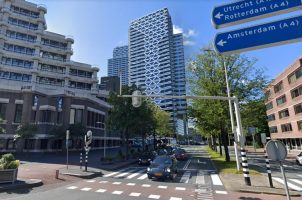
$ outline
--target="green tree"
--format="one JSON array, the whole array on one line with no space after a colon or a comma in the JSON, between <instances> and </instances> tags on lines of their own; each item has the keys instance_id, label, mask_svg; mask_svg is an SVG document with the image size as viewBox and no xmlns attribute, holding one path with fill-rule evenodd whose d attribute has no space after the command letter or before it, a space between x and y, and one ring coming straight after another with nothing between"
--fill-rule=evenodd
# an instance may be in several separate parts
<instances>
[{"instance_id":1,"label":"green tree","mask_svg":"<svg viewBox=\"0 0 302 200\"><path fill-rule=\"evenodd\" d=\"M264 69L255 67L256 60L235 54L228 56L222 56L212 51L207 50L208 49L202 49L200 54L199 54L188 64L189 76L189 80L191 92L195 95L202 96L227 96L224 66L224 62L226 64L229 81L231 96L238 96L241 105L260 99L263 94L263 90L267 84L266 78L263 74ZM214 142L217 137L219 142L219 143L224 145L226 161L230 160L227 146L228 140L227 136L230 131L230 119L229 121L228 101L206 100L194 100L188 114L196 120L197 127L204 136L211 137ZM220 153L222 153L221 148L220 149Z\"/></svg>"},{"instance_id":2,"label":"green tree","mask_svg":"<svg viewBox=\"0 0 302 200\"><path fill-rule=\"evenodd\" d=\"M153 110L155 121L155 132L156 132L158 136L163 137L171 137L171 136L173 132L172 128L169 123L170 119L170 115L168 112L161 110L159 106L154 105Z\"/></svg>"},{"instance_id":3,"label":"green tree","mask_svg":"<svg viewBox=\"0 0 302 200\"><path fill-rule=\"evenodd\" d=\"M122 98L113 93L111 93L108 101L112 106L109 112L108 118L106 121L107 127L111 130L115 131L120 132L124 142L126 139L126 158L128 158L129 149L128 146L129 142L129 138L140 135L144 138L147 132L151 130L154 125L154 121L151 107L151 103L144 100L143 101L141 106L137 108L133 107L131 98ZM122 94L131 94L138 89L135 85L129 86L122 86Z\"/></svg>"},{"instance_id":4,"label":"green tree","mask_svg":"<svg viewBox=\"0 0 302 200\"><path fill-rule=\"evenodd\" d=\"M52 136L54 137L52 138L59 139L64 139L66 136L66 128L65 130L63 126L55 126L50 130L49 134Z\"/></svg>"},{"instance_id":5,"label":"green tree","mask_svg":"<svg viewBox=\"0 0 302 200\"><path fill-rule=\"evenodd\" d=\"M2 127L1 126L2 123L3 125L4 121L0 116L0 134L1 134L5 133L5 129Z\"/></svg>"},{"instance_id":6,"label":"green tree","mask_svg":"<svg viewBox=\"0 0 302 200\"><path fill-rule=\"evenodd\" d=\"M17 137L23 138L24 139L28 139L34 137L38 130L37 126L35 124L23 123L25 124L20 124L17 128L16 133Z\"/></svg>"}]
</instances>

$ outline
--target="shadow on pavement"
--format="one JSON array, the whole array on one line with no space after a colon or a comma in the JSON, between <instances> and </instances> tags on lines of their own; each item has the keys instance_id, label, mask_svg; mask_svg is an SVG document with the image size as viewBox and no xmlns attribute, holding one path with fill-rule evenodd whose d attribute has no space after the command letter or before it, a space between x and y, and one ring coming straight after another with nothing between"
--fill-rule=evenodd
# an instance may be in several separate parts
<instances>
[{"instance_id":1,"label":"shadow on pavement","mask_svg":"<svg viewBox=\"0 0 302 200\"><path fill-rule=\"evenodd\" d=\"M22 188L18 189L13 189L7 190L1 193L12 194L27 194L31 192L32 190L32 188Z\"/></svg>"},{"instance_id":2,"label":"shadow on pavement","mask_svg":"<svg viewBox=\"0 0 302 200\"><path fill-rule=\"evenodd\" d=\"M255 197L257 198L251 197L241 197L238 199L243 200L264 200L262 199Z\"/></svg>"}]
</instances>

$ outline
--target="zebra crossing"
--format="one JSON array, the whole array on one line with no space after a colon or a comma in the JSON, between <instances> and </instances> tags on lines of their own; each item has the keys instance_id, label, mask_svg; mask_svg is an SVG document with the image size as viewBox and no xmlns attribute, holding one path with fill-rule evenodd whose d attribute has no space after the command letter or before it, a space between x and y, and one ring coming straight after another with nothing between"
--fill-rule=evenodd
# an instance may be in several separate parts
<instances>
[{"instance_id":1,"label":"zebra crossing","mask_svg":"<svg viewBox=\"0 0 302 200\"><path fill-rule=\"evenodd\" d=\"M177 177L174 181L152 181L147 178L146 168L138 167L132 167L109 173L97 178L85 180L79 183L65 187L68 190L75 190L83 192L87 192L102 193L116 195L125 195L131 197L144 197L150 199L188 200L191 199L214 200L214 193L223 195L228 194L225 190L221 181L218 175L212 172L214 174L205 174L205 172L190 170L181 170Z\"/></svg>"},{"instance_id":2,"label":"zebra crossing","mask_svg":"<svg viewBox=\"0 0 302 200\"><path fill-rule=\"evenodd\" d=\"M300 192L302 192L302 179L291 178L287 178L287 184L290 189ZM284 185L284 181L283 178L277 177L273 177L273 181L274 180L277 182L282 184L283 185ZM302 175L297 175L297 176L302 178Z\"/></svg>"}]
</instances>

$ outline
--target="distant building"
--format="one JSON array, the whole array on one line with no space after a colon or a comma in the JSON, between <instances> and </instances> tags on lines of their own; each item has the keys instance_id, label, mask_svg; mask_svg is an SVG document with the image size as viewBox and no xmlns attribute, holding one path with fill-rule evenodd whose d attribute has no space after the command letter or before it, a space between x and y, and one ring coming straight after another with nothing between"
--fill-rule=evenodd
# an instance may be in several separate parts
<instances>
[{"instance_id":1,"label":"distant building","mask_svg":"<svg viewBox=\"0 0 302 200\"><path fill-rule=\"evenodd\" d=\"M99 88L101 90L105 90L110 92L114 92L118 94L119 94L120 90L120 78L117 76L109 76L105 77L101 77Z\"/></svg>"},{"instance_id":2,"label":"distant building","mask_svg":"<svg viewBox=\"0 0 302 200\"><path fill-rule=\"evenodd\" d=\"M279 76L275 78L265 90L267 115L268 124L272 139L277 139L282 140L286 144L289 149L302 149L302 63L302 58L300 58L282 72Z\"/></svg>"},{"instance_id":3,"label":"distant building","mask_svg":"<svg viewBox=\"0 0 302 200\"><path fill-rule=\"evenodd\" d=\"M62 127L65 131L71 125L79 123L87 130L92 130L93 134L93 143L92 148L102 148L104 143L104 137L105 121L110 105L99 98L105 95L97 87L98 80L97 75L99 69L88 64L72 61L71 57L73 53L72 44L75 42L71 36L66 36L47 31L46 26L45 15L47 11L46 7L22 0L0 0L0 27L1 31L0 38L1 47L0 52L0 116L4 121L0 126L6 130L5 134L0 134L0 152L11 151L20 151L24 150L37 152L42 151L59 151L65 149L65 143L62 137L53 137L50 133L56 127ZM37 125L38 131L34 137L26 139L18 139L18 146L14 140L14 136L18 125L27 123ZM109 137L107 132L107 146L114 147L119 146L120 137ZM82 138L72 138L70 148L80 148L83 144Z\"/></svg>"},{"instance_id":4,"label":"distant building","mask_svg":"<svg viewBox=\"0 0 302 200\"><path fill-rule=\"evenodd\" d=\"M168 9L165 8L135 20L131 22L129 29L129 85L135 84L143 89L146 95L185 95L185 72L184 55L182 34L173 34L172 21ZM183 119L187 112L187 107L186 100L166 99L156 99L155 103L163 109L171 114L171 122L175 130L176 130L178 118Z\"/></svg>"},{"instance_id":5,"label":"distant building","mask_svg":"<svg viewBox=\"0 0 302 200\"><path fill-rule=\"evenodd\" d=\"M116 76L121 77L121 81L122 85L128 85L128 46L122 46L114 48L113 53L113 58L109 59L108 60L108 76Z\"/></svg>"}]
</instances>

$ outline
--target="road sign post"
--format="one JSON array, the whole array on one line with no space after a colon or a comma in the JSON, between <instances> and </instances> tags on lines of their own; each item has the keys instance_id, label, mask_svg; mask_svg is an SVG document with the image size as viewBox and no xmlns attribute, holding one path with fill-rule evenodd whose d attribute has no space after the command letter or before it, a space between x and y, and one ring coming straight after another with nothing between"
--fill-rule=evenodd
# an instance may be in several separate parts
<instances>
[{"instance_id":1,"label":"road sign post","mask_svg":"<svg viewBox=\"0 0 302 200\"><path fill-rule=\"evenodd\" d=\"M66 167L68 170L69 160L69 141L70 133L68 129L66 132Z\"/></svg>"},{"instance_id":2,"label":"road sign post","mask_svg":"<svg viewBox=\"0 0 302 200\"><path fill-rule=\"evenodd\" d=\"M281 172L284 180L284 184L287 196L287 200L289 200L291 199L289 193L287 182L287 181L282 163L282 161L286 158L287 154L287 150L285 146L281 141L277 140L270 140L266 145L266 151L269 158L274 161L278 161L279 163Z\"/></svg>"},{"instance_id":3,"label":"road sign post","mask_svg":"<svg viewBox=\"0 0 302 200\"><path fill-rule=\"evenodd\" d=\"M258 49L268 47L297 42L298 41L302 41L302 15L298 16L272 22L249 27L221 33L217 34L214 41L215 50L221 54L227 54L238 53L250 50Z\"/></svg>"},{"instance_id":4,"label":"road sign post","mask_svg":"<svg viewBox=\"0 0 302 200\"><path fill-rule=\"evenodd\" d=\"M212 22L215 28L220 28L238 24L255 20L267 17L274 16L279 14L291 12L302 8L302 0L275 0L271 1L265 0L241 0L235 2L215 7L212 12Z\"/></svg>"}]
</instances>

